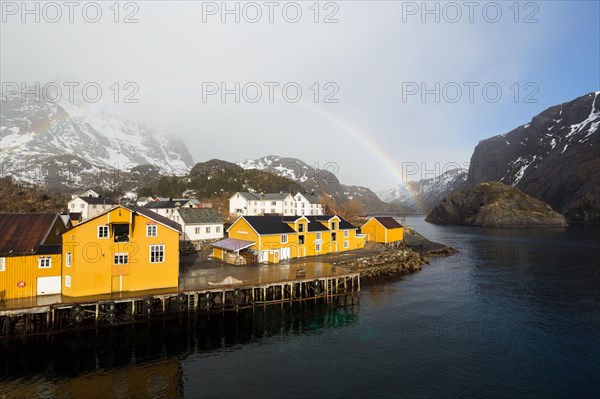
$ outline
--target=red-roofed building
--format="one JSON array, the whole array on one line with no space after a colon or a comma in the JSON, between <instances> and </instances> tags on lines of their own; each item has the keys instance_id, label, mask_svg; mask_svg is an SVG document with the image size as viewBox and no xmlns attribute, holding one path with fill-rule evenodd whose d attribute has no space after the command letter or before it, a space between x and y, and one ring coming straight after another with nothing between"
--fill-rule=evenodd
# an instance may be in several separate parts
<instances>
[{"instance_id":1,"label":"red-roofed building","mask_svg":"<svg viewBox=\"0 0 600 399\"><path fill-rule=\"evenodd\" d=\"M0 300L29 297L38 295L57 294L61 292L61 268L62 264L61 245L62 234L66 231L65 225L58 214L42 213L17 214L13 213L0 213Z\"/></svg>"}]
</instances>

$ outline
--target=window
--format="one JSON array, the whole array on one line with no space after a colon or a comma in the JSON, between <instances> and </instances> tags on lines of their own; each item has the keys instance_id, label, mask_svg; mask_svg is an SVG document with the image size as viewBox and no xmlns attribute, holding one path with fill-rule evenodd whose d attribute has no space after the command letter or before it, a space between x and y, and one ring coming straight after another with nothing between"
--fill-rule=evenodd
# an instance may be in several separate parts
<instances>
[{"instance_id":1,"label":"window","mask_svg":"<svg viewBox=\"0 0 600 399\"><path fill-rule=\"evenodd\" d=\"M113 228L113 232L114 242L129 242L129 225L127 224L113 224L112 227Z\"/></svg>"},{"instance_id":2,"label":"window","mask_svg":"<svg viewBox=\"0 0 600 399\"><path fill-rule=\"evenodd\" d=\"M201 235L201 229L200 227L196 227L195 230L195 234L199 235L200 233Z\"/></svg>"},{"instance_id":3,"label":"window","mask_svg":"<svg viewBox=\"0 0 600 399\"><path fill-rule=\"evenodd\" d=\"M302 222L300 225L299 223L298 230L300 232L304 232L304 225Z\"/></svg>"},{"instance_id":4,"label":"window","mask_svg":"<svg viewBox=\"0 0 600 399\"><path fill-rule=\"evenodd\" d=\"M276 209L272 208L271 209L271 213L275 213L276 211Z\"/></svg>"},{"instance_id":5,"label":"window","mask_svg":"<svg viewBox=\"0 0 600 399\"><path fill-rule=\"evenodd\" d=\"M287 243L288 241L288 235L286 234L282 235L281 236L281 243Z\"/></svg>"},{"instance_id":6,"label":"window","mask_svg":"<svg viewBox=\"0 0 600 399\"><path fill-rule=\"evenodd\" d=\"M277 204L276 201L272 201L271 204L273 206L275 206Z\"/></svg>"},{"instance_id":7,"label":"window","mask_svg":"<svg viewBox=\"0 0 600 399\"><path fill-rule=\"evenodd\" d=\"M299 245L301 245L305 244L305 236L303 235L299 235L298 237L298 241Z\"/></svg>"},{"instance_id":8,"label":"window","mask_svg":"<svg viewBox=\"0 0 600 399\"><path fill-rule=\"evenodd\" d=\"M261 210L262 215L263 214L265 213L265 209L263 207Z\"/></svg>"},{"instance_id":9,"label":"window","mask_svg":"<svg viewBox=\"0 0 600 399\"><path fill-rule=\"evenodd\" d=\"M218 226L216 228L216 233L220 233L221 232L221 228L222 227Z\"/></svg>"},{"instance_id":10,"label":"window","mask_svg":"<svg viewBox=\"0 0 600 399\"><path fill-rule=\"evenodd\" d=\"M337 232L332 232L331 235L332 239L331 237L332 241L336 241L337 236L336 233Z\"/></svg>"},{"instance_id":11,"label":"window","mask_svg":"<svg viewBox=\"0 0 600 399\"><path fill-rule=\"evenodd\" d=\"M146 233L147 237L156 237L157 235L157 225L153 224L151 225L147 225L147 231Z\"/></svg>"},{"instance_id":12,"label":"window","mask_svg":"<svg viewBox=\"0 0 600 399\"><path fill-rule=\"evenodd\" d=\"M71 203L70 208L73 209L75 208L75 203Z\"/></svg>"},{"instance_id":13,"label":"window","mask_svg":"<svg viewBox=\"0 0 600 399\"><path fill-rule=\"evenodd\" d=\"M211 227L209 226L205 228L206 233L209 234L211 233Z\"/></svg>"},{"instance_id":14,"label":"window","mask_svg":"<svg viewBox=\"0 0 600 399\"><path fill-rule=\"evenodd\" d=\"M93 204L92 207L94 209L96 209L96 204Z\"/></svg>"},{"instance_id":15,"label":"window","mask_svg":"<svg viewBox=\"0 0 600 399\"><path fill-rule=\"evenodd\" d=\"M50 257L40 257L38 260L38 267L41 268L51 268L52 264L51 259Z\"/></svg>"},{"instance_id":16,"label":"window","mask_svg":"<svg viewBox=\"0 0 600 399\"><path fill-rule=\"evenodd\" d=\"M80 206L81 209L85 208L84 207L84 203L81 203Z\"/></svg>"},{"instance_id":17,"label":"window","mask_svg":"<svg viewBox=\"0 0 600 399\"><path fill-rule=\"evenodd\" d=\"M0 257L0 272L4 272L6 269L6 258L2 257L1 259Z\"/></svg>"},{"instance_id":18,"label":"window","mask_svg":"<svg viewBox=\"0 0 600 399\"><path fill-rule=\"evenodd\" d=\"M69 287L70 289L71 285L71 276L69 275L65 275L65 287Z\"/></svg>"},{"instance_id":19,"label":"window","mask_svg":"<svg viewBox=\"0 0 600 399\"><path fill-rule=\"evenodd\" d=\"M337 228L337 223L335 222L331 222L331 228L332 230L336 230Z\"/></svg>"},{"instance_id":20,"label":"window","mask_svg":"<svg viewBox=\"0 0 600 399\"><path fill-rule=\"evenodd\" d=\"M322 244L319 243L315 244L315 250L316 252L320 252L321 250L321 245Z\"/></svg>"},{"instance_id":21,"label":"window","mask_svg":"<svg viewBox=\"0 0 600 399\"><path fill-rule=\"evenodd\" d=\"M72 263L72 254L71 252L67 252L66 254L66 258L65 263L66 263L66 267L71 267Z\"/></svg>"},{"instance_id":22,"label":"window","mask_svg":"<svg viewBox=\"0 0 600 399\"><path fill-rule=\"evenodd\" d=\"M345 230L344 233L344 237L347 238L349 237L349 230Z\"/></svg>"},{"instance_id":23,"label":"window","mask_svg":"<svg viewBox=\"0 0 600 399\"><path fill-rule=\"evenodd\" d=\"M165 245L162 244L158 245L150 245L150 262L153 263L160 263L164 262L164 246Z\"/></svg>"},{"instance_id":24,"label":"window","mask_svg":"<svg viewBox=\"0 0 600 399\"><path fill-rule=\"evenodd\" d=\"M305 206L305 205L303 202L301 206L303 209Z\"/></svg>"},{"instance_id":25,"label":"window","mask_svg":"<svg viewBox=\"0 0 600 399\"><path fill-rule=\"evenodd\" d=\"M128 253L115 253L114 256L114 263L115 265L128 264Z\"/></svg>"},{"instance_id":26,"label":"window","mask_svg":"<svg viewBox=\"0 0 600 399\"><path fill-rule=\"evenodd\" d=\"M316 239L319 240L322 238L322 234L321 232L317 232L316 235Z\"/></svg>"},{"instance_id":27,"label":"window","mask_svg":"<svg viewBox=\"0 0 600 399\"><path fill-rule=\"evenodd\" d=\"M350 241L346 240L344 242L344 248L349 248L349 242Z\"/></svg>"},{"instance_id":28,"label":"window","mask_svg":"<svg viewBox=\"0 0 600 399\"><path fill-rule=\"evenodd\" d=\"M109 234L109 230L108 226L98 226L98 238L108 238Z\"/></svg>"}]
</instances>

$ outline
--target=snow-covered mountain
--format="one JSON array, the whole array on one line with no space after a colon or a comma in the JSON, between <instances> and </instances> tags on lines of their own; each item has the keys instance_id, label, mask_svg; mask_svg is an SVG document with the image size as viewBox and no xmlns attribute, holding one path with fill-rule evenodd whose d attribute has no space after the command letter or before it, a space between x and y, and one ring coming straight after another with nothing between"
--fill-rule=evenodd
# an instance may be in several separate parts
<instances>
[{"instance_id":1,"label":"snow-covered mountain","mask_svg":"<svg viewBox=\"0 0 600 399\"><path fill-rule=\"evenodd\" d=\"M187 174L193 165L192 158L183 142L173 135L152 130L145 125L126 116L107 104L76 103L65 101L51 102L29 96L23 99L20 94L2 95L0 119L0 163L2 167L2 175L11 175L17 179L37 184L74 188L97 186L108 188L120 182L121 177L137 166L154 165L164 174Z\"/></svg>"},{"instance_id":2,"label":"snow-covered mountain","mask_svg":"<svg viewBox=\"0 0 600 399\"><path fill-rule=\"evenodd\" d=\"M566 103L551 107L534 117L530 122L507 133L482 140L476 147L472 156L469 174L473 184L489 181L498 181L511 185L532 196L549 204L572 221L600 222L600 92L593 92Z\"/></svg>"},{"instance_id":3,"label":"snow-covered mountain","mask_svg":"<svg viewBox=\"0 0 600 399\"><path fill-rule=\"evenodd\" d=\"M440 201L447 195L456 190L464 186L467 180L467 171L463 169L452 169L438 176L413 182L408 182L404 184L400 184L390 189L376 192L380 199L386 202L400 204L413 210L413 212L423 214L428 212Z\"/></svg>"},{"instance_id":4,"label":"snow-covered mountain","mask_svg":"<svg viewBox=\"0 0 600 399\"><path fill-rule=\"evenodd\" d=\"M323 165L323 167L331 170L321 169L316 165L311 166L300 160L295 158L283 157L275 155L271 155L252 160L246 160L236 163L244 169L255 169L268 172L280 176L282 176L299 183L308 191L314 191L320 194L325 194L334 199L338 204L342 205L350 200L359 200L364 206L366 212L404 212L405 209L396 205L387 204L379 199L373 191L365 187L357 186L349 186L340 183L334 172L335 170L334 165Z\"/></svg>"}]
</instances>

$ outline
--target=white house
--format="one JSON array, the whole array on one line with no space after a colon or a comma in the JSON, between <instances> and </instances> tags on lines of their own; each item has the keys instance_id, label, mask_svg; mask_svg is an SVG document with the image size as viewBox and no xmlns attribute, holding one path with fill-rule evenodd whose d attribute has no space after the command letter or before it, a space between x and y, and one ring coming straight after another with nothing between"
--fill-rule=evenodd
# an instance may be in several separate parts
<instances>
[{"instance_id":1,"label":"white house","mask_svg":"<svg viewBox=\"0 0 600 399\"><path fill-rule=\"evenodd\" d=\"M180 237L183 240L192 242L198 250L203 241L208 240L220 239L224 237L224 223L215 209L209 208L192 208L182 207L175 210L170 218L181 225L183 233Z\"/></svg>"},{"instance_id":2,"label":"white house","mask_svg":"<svg viewBox=\"0 0 600 399\"><path fill-rule=\"evenodd\" d=\"M320 201L319 196L313 193L308 194L299 192L294 196L295 202L295 215L324 215L324 206Z\"/></svg>"},{"instance_id":3,"label":"white house","mask_svg":"<svg viewBox=\"0 0 600 399\"><path fill-rule=\"evenodd\" d=\"M171 199L163 201L151 201L145 204L144 207L149 209L162 216L169 218L171 218L175 211L179 208L196 208L194 201L197 200L183 199Z\"/></svg>"},{"instance_id":4,"label":"white house","mask_svg":"<svg viewBox=\"0 0 600 399\"><path fill-rule=\"evenodd\" d=\"M230 214L250 216L271 215L278 215L291 216L295 215L295 206L294 199L290 193L275 193L261 194L242 192L238 192L229 198L229 208Z\"/></svg>"},{"instance_id":5,"label":"white house","mask_svg":"<svg viewBox=\"0 0 600 399\"><path fill-rule=\"evenodd\" d=\"M81 213L81 219L84 220L94 217L118 205L115 201L109 198L95 197L87 196L89 197L77 197L68 202L67 206L69 214L74 214Z\"/></svg>"},{"instance_id":6,"label":"white house","mask_svg":"<svg viewBox=\"0 0 600 399\"><path fill-rule=\"evenodd\" d=\"M78 197L92 197L97 198L101 196L96 192L90 189L90 190L83 191L72 194L72 199L76 199Z\"/></svg>"}]
</instances>

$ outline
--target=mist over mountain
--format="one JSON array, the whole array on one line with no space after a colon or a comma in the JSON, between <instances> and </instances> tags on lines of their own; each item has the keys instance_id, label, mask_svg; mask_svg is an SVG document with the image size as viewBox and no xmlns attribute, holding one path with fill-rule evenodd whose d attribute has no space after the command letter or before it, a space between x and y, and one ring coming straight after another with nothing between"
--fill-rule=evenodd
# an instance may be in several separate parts
<instances>
[{"instance_id":1,"label":"mist over mountain","mask_svg":"<svg viewBox=\"0 0 600 399\"><path fill-rule=\"evenodd\" d=\"M2 167L2 175L11 175L18 180L58 188L80 188L94 186L109 187L121 184L131 169L144 165L154 166L161 174L187 174L193 165L193 160L184 143L174 135L154 130L142 123L124 115L109 104L61 101L53 102L19 94L2 95L0 119L0 163Z\"/></svg>"}]
</instances>

